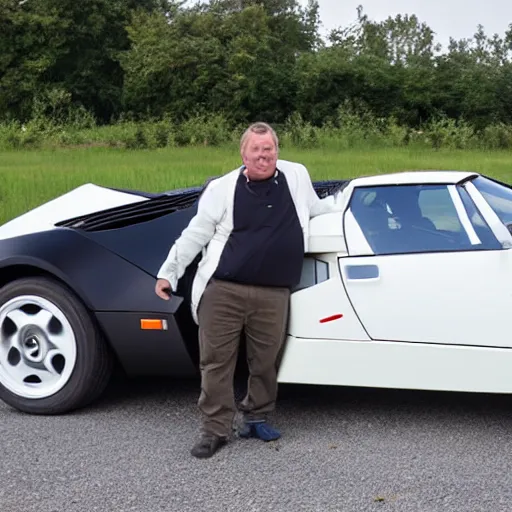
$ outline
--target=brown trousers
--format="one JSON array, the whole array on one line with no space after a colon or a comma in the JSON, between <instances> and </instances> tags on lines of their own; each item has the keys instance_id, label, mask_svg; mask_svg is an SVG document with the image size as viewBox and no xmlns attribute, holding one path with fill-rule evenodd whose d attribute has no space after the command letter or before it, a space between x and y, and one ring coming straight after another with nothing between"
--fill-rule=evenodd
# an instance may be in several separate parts
<instances>
[{"instance_id":1,"label":"brown trousers","mask_svg":"<svg viewBox=\"0 0 512 512\"><path fill-rule=\"evenodd\" d=\"M245 328L247 357L249 376L247 394L239 406L246 416L251 419L262 418L268 413L274 410L277 396L277 359L284 342L288 318L290 290L286 288L274 288L247 285L212 279L206 287L198 309L201 384L201 390L198 405L203 417L203 431L227 438L231 431L236 410L233 383L241 336Z\"/></svg>"}]
</instances>

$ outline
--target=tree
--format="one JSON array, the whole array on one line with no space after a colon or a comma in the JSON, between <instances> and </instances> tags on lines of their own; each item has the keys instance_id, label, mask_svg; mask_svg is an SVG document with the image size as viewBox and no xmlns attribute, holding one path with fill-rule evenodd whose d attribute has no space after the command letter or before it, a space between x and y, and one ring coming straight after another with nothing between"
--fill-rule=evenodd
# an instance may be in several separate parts
<instances>
[{"instance_id":1,"label":"tree","mask_svg":"<svg viewBox=\"0 0 512 512\"><path fill-rule=\"evenodd\" d=\"M125 26L131 9L135 6L146 9L154 9L158 5L150 0L82 0L78 2L70 0L31 0L24 2L13 0L0 0L0 47L4 54L0 63L0 103L17 118L25 119L31 116L34 98L47 91L57 90L69 93L73 102L82 105L104 121L108 121L112 115L119 114L123 75L117 56L119 51L127 48L128 42Z\"/></svg>"}]
</instances>

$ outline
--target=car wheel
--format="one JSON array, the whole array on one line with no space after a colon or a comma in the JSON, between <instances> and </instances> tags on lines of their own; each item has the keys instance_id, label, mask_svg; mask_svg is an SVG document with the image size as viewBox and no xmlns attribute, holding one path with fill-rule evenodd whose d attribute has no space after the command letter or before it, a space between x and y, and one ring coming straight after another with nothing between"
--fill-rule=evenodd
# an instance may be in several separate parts
<instances>
[{"instance_id":1,"label":"car wheel","mask_svg":"<svg viewBox=\"0 0 512 512\"><path fill-rule=\"evenodd\" d=\"M17 279L0 289L0 399L17 409L34 414L60 414L89 404L104 391L112 371L112 360L109 350L91 316L80 300L65 286L52 279L43 277Z\"/></svg>"}]
</instances>

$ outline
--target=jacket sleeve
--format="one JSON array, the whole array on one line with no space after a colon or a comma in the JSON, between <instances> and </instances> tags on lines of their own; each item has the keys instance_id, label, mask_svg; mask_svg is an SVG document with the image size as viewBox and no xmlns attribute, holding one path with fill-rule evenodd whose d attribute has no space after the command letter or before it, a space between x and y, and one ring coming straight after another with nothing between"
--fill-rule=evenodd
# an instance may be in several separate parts
<instances>
[{"instance_id":1,"label":"jacket sleeve","mask_svg":"<svg viewBox=\"0 0 512 512\"><path fill-rule=\"evenodd\" d=\"M224 201L219 196L218 183L211 182L204 191L199 200L197 213L191 220L189 224L183 231L171 248L166 259L157 273L157 278L167 279L171 286L171 290L175 291L179 280L183 275L187 267L207 244L210 242L223 215L224 211Z\"/></svg>"},{"instance_id":2,"label":"jacket sleeve","mask_svg":"<svg viewBox=\"0 0 512 512\"><path fill-rule=\"evenodd\" d=\"M314 188L309 172L305 166L301 166L303 171L304 186L307 192L308 203L310 215L310 218L320 215L328 213L341 212L343 209L342 205L337 202L334 196L328 196L322 199L319 198Z\"/></svg>"}]
</instances>

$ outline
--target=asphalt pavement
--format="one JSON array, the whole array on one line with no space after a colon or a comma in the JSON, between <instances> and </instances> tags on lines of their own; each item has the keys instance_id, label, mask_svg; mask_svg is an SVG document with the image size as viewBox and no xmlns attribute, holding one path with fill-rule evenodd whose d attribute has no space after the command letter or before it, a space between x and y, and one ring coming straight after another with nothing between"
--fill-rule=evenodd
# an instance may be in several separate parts
<instances>
[{"instance_id":1,"label":"asphalt pavement","mask_svg":"<svg viewBox=\"0 0 512 512\"><path fill-rule=\"evenodd\" d=\"M273 421L284 433L280 441L268 443L256 440L234 440L209 460L195 460L188 451L198 435L197 381L145 380L127 381L117 378L100 401L79 412L59 417L29 416L0 403L0 512L128 512L192 511L359 512L387 511L422 512L499 512L512 510L512 397L502 396L296 386L281 386L278 408Z\"/></svg>"}]
</instances>

